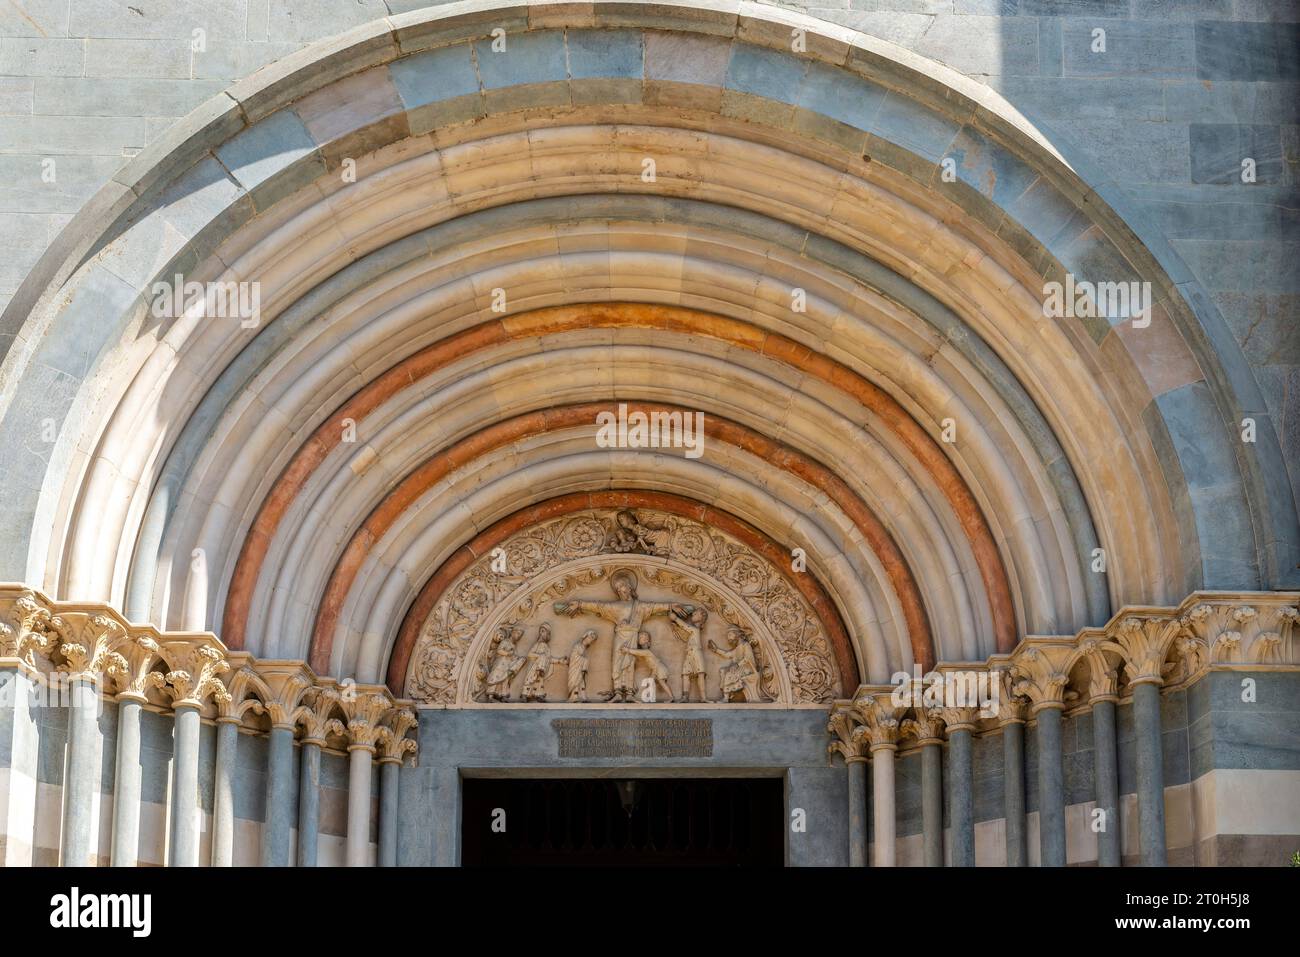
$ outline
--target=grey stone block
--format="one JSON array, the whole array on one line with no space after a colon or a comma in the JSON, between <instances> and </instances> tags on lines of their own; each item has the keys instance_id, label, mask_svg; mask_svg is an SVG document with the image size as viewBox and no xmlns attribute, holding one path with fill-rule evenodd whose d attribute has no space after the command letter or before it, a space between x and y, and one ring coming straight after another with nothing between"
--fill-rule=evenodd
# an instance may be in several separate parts
<instances>
[{"instance_id":1,"label":"grey stone block","mask_svg":"<svg viewBox=\"0 0 1300 957\"><path fill-rule=\"evenodd\" d=\"M1005 18L939 16L915 44L916 51L971 76L1008 75L1036 75L1040 72L1039 53L1039 22L1030 18L1013 17Z\"/></svg>"},{"instance_id":2,"label":"grey stone block","mask_svg":"<svg viewBox=\"0 0 1300 957\"><path fill-rule=\"evenodd\" d=\"M0 4L0 37L67 37L71 0L23 0L22 4ZM102 4L105 0L94 0Z\"/></svg>"},{"instance_id":3,"label":"grey stone block","mask_svg":"<svg viewBox=\"0 0 1300 957\"><path fill-rule=\"evenodd\" d=\"M517 85L538 84L567 79L566 60L563 36L560 32L549 31L535 34L507 35L505 50L494 53L491 40L476 42L474 49L480 79L484 90L493 90Z\"/></svg>"},{"instance_id":4,"label":"grey stone block","mask_svg":"<svg viewBox=\"0 0 1300 957\"><path fill-rule=\"evenodd\" d=\"M1173 21L1208 19L1231 19L1233 14L1233 0L1133 0L1132 14L1134 18Z\"/></svg>"},{"instance_id":5,"label":"grey stone block","mask_svg":"<svg viewBox=\"0 0 1300 957\"><path fill-rule=\"evenodd\" d=\"M726 76L726 89L785 102L793 102L795 92L799 89L809 64L794 56L745 44L738 43L733 45Z\"/></svg>"},{"instance_id":6,"label":"grey stone block","mask_svg":"<svg viewBox=\"0 0 1300 957\"><path fill-rule=\"evenodd\" d=\"M309 41L328 36L386 17L390 12L383 0L278 0L271 5L267 25L267 39L274 41Z\"/></svg>"},{"instance_id":7,"label":"grey stone block","mask_svg":"<svg viewBox=\"0 0 1300 957\"><path fill-rule=\"evenodd\" d=\"M1194 75L1194 33L1190 24L1112 20L1070 20L1063 25L1063 72L1065 76L1116 76L1189 77ZM1094 51L1096 30L1104 30L1105 49Z\"/></svg>"},{"instance_id":8,"label":"grey stone block","mask_svg":"<svg viewBox=\"0 0 1300 957\"><path fill-rule=\"evenodd\" d=\"M227 40L209 40L205 50L193 52L192 74L195 79L216 79L228 81L250 75L263 66L291 53L300 48L302 44L295 42L251 42Z\"/></svg>"},{"instance_id":9,"label":"grey stone block","mask_svg":"<svg viewBox=\"0 0 1300 957\"><path fill-rule=\"evenodd\" d=\"M217 150L217 156L228 171L251 196L259 209L263 209L326 172L325 164L317 150L317 146L299 117L290 110L282 110L240 133Z\"/></svg>"},{"instance_id":10,"label":"grey stone block","mask_svg":"<svg viewBox=\"0 0 1300 957\"><path fill-rule=\"evenodd\" d=\"M568 73L574 79L617 77L641 79L643 70L643 45L641 32L630 30L606 30L602 31L568 30L566 38Z\"/></svg>"},{"instance_id":11,"label":"grey stone block","mask_svg":"<svg viewBox=\"0 0 1300 957\"><path fill-rule=\"evenodd\" d=\"M119 116L125 103L148 104L149 111L155 116L180 117L189 112L211 97L220 93L225 84L217 80L187 80L125 78L119 79L75 77L51 77L38 79L35 84L35 112L46 114L60 113L84 116Z\"/></svg>"},{"instance_id":12,"label":"grey stone block","mask_svg":"<svg viewBox=\"0 0 1300 957\"><path fill-rule=\"evenodd\" d=\"M86 65L85 41L78 39L29 37L25 38L0 38L0 74L34 77L43 76L80 76L84 74Z\"/></svg>"},{"instance_id":13,"label":"grey stone block","mask_svg":"<svg viewBox=\"0 0 1300 957\"><path fill-rule=\"evenodd\" d=\"M188 78L190 74L191 46L187 40L144 39L92 39L85 40L85 74L91 77L114 77L135 78L150 77L173 78Z\"/></svg>"},{"instance_id":14,"label":"grey stone block","mask_svg":"<svg viewBox=\"0 0 1300 957\"><path fill-rule=\"evenodd\" d=\"M1252 161L1254 182L1260 184L1279 183L1282 177L1282 152L1279 126L1193 123L1189 128L1192 182L1202 184L1247 185L1245 161Z\"/></svg>"},{"instance_id":15,"label":"grey stone block","mask_svg":"<svg viewBox=\"0 0 1300 957\"><path fill-rule=\"evenodd\" d=\"M70 15L67 20L70 35L76 37L180 38L188 41L197 27L203 29L209 38L243 39L245 35L244 20L249 7L249 0L169 0L164 4L137 5L135 9L116 0L74 0L70 6Z\"/></svg>"},{"instance_id":16,"label":"grey stone block","mask_svg":"<svg viewBox=\"0 0 1300 957\"><path fill-rule=\"evenodd\" d=\"M1203 20L1195 24L1195 47L1196 77L1209 80L1294 80L1300 77L1300 58L1294 53L1300 45L1300 25Z\"/></svg>"},{"instance_id":17,"label":"grey stone block","mask_svg":"<svg viewBox=\"0 0 1300 957\"><path fill-rule=\"evenodd\" d=\"M1019 13L1026 16L1112 17L1126 17L1130 11L1130 0L1020 0Z\"/></svg>"}]
</instances>

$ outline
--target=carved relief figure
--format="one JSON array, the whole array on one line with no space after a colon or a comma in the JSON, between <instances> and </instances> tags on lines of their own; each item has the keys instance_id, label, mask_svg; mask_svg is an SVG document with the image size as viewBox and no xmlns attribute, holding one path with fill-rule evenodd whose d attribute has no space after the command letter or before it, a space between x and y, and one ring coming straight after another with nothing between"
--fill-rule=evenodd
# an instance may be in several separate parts
<instances>
[{"instance_id":1,"label":"carved relief figure","mask_svg":"<svg viewBox=\"0 0 1300 957\"><path fill-rule=\"evenodd\" d=\"M504 702L509 701L511 683L525 662L524 658L516 654L516 641L522 637L522 629L509 626L502 626L494 640L495 648L491 658L491 664L486 679L485 696L488 701Z\"/></svg>"},{"instance_id":2,"label":"carved relief figure","mask_svg":"<svg viewBox=\"0 0 1300 957\"><path fill-rule=\"evenodd\" d=\"M685 655L681 664L681 701L690 701L691 683L697 684L700 703L707 701L706 682L706 675L701 635L708 616L707 610L702 607L696 607L687 615L681 615L674 611L669 618L672 635L686 644Z\"/></svg>"},{"instance_id":3,"label":"carved relief figure","mask_svg":"<svg viewBox=\"0 0 1300 957\"><path fill-rule=\"evenodd\" d=\"M586 685L589 666L588 649L597 639L597 632L593 629L589 629L574 643L567 658L567 684L569 701L586 703L588 699Z\"/></svg>"},{"instance_id":4,"label":"carved relief figure","mask_svg":"<svg viewBox=\"0 0 1300 957\"><path fill-rule=\"evenodd\" d=\"M675 608L686 609L682 605L666 602L641 601L637 597L637 577L629 569L619 569L610 576L610 585L617 598L613 601L592 601L588 600L558 601L553 604L555 612L570 617L585 614L601 617L614 624L614 631L611 664L613 687L605 700L632 701L635 691L634 685L635 657L626 652L637 645L638 635L646 621L654 617L668 615Z\"/></svg>"},{"instance_id":5,"label":"carved relief figure","mask_svg":"<svg viewBox=\"0 0 1300 957\"><path fill-rule=\"evenodd\" d=\"M526 658L528 665L521 697L522 701L546 701L545 684L553 669L553 662L566 659L553 657L551 653L550 643L552 635L549 623L542 623L538 629L538 636Z\"/></svg>"},{"instance_id":6,"label":"carved relief figure","mask_svg":"<svg viewBox=\"0 0 1300 957\"><path fill-rule=\"evenodd\" d=\"M741 701L756 702L763 700L759 687L760 675L750 637L740 627L732 626L727 632L729 644L726 648L720 647L710 640L707 647L726 660L720 670L722 689L722 703L731 700L731 696L738 693L742 695Z\"/></svg>"},{"instance_id":7,"label":"carved relief figure","mask_svg":"<svg viewBox=\"0 0 1300 957\"><path fill-rule=\"evenodd\" d=\"M652 678L658 688L662 690L668 702L675 700L668 681L668 670L660 659L650 650L651 642L651 636L649 632L643 630L639 633L636 646L627 648L626 656L634 662L639 659L650 669Z\"/></svg>"},{"instance_id":8,"label":"carved relief figure","mask_svg":"<svg viewBox=\"0 0 1300 957\"><path fill-rule=\"evenodd\" d=\"M671 537L671 530L645 524L638 513L629 509L623 509L616 513L613 534L614 543L613 547L616 552L639 552L656 555L667 554Z\"/></svg>"}]
</instances>

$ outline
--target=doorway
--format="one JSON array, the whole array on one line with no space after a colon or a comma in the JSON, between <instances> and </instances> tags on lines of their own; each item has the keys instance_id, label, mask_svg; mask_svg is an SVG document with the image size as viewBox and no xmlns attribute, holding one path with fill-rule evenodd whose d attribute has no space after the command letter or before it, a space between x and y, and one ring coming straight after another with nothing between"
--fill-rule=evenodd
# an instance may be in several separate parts
<instances>
[{"instance_id":1,"label":"doorway","mask_svg":"<svg viewBox=\"0 0 1300 957\"><path fill-rule=\"evenodd\" d=\"M748 867L784 865L784 787L780 778L506 779L470 778L463 780L462 865L493 867L559 866L564 867Z\"/></svg>"}]
</instances>

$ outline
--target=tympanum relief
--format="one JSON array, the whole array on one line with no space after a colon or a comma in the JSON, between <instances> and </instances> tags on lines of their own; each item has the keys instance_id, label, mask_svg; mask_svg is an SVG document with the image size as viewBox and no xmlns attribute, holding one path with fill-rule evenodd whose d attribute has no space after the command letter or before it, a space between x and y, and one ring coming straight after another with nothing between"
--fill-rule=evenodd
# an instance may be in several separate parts
<instances>
[{"instance_id":1,"label":"tympanum relief","mask_svg":"<svg viewBox=\"0 0 1300 957\"><path fill-rule=\"evenodd\" d=\"M730 536L692 520L647 509L596 510L547 522L520 532L471 566L447 589L422 627L408 676L406 694L429 703L636 704L822 703L839 693L839 679L823 628L799 591L770 562Z\"/></svg>"}]
</instances>

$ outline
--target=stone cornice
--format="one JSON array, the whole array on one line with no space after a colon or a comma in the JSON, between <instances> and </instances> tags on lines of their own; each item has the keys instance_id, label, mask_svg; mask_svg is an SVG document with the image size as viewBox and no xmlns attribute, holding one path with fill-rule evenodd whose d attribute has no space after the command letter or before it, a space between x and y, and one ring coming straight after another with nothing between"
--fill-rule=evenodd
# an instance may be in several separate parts
<instances>
[{"instance_id":1,"label":"stone cornice","mask_svg":"<svg viewBox=\"0 0 1300 957\"><path fill-rule=\"evenodd\" d=\"M407 736L419 724L411 701L395 698L384 685L363 685L319 676L302 661L261 660L243 651L228 651L215 634L204 632L164 632L152 626L132 623L106 603L55 602L39 591L20 584L0 583L0 668L25 670L39 680L92 680L107 694L110 683L119 700L133 700L161 712L189 707L218 722L238 724L255 733L270 727L302 729L302 740L335 750L360 746L379 752L383 761L399 762L416 751L417 741Z\"/></svg>"}]
</instances>

